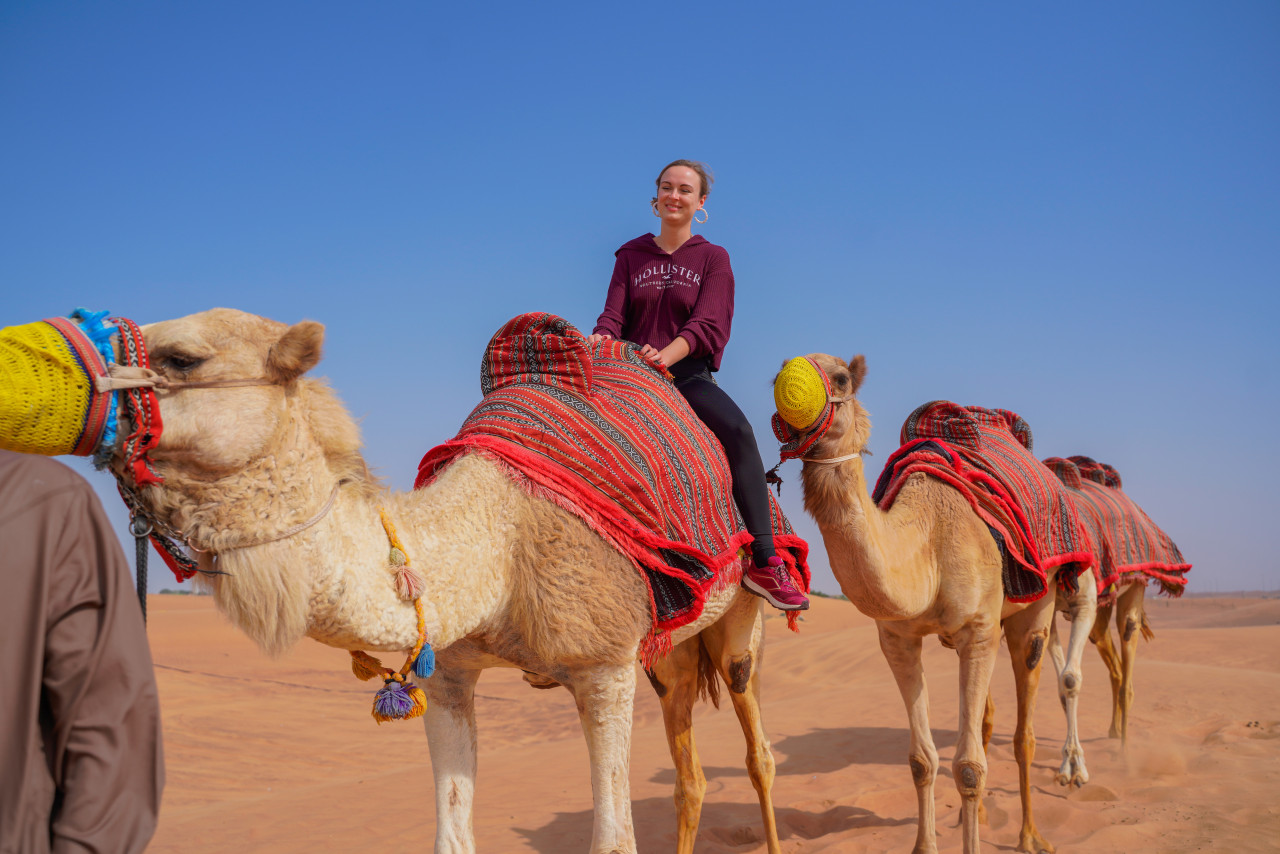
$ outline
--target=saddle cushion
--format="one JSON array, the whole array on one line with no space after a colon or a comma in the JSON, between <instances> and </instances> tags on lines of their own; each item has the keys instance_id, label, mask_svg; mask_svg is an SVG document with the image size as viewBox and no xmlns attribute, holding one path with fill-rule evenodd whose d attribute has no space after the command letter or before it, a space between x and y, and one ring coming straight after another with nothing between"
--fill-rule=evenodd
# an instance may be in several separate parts
<instances>
[{"instance_id":1,"label":"saddle cushion","mask_svg":"<svg viewBox=\"0 0 1280 854\"><path fill-rule=\"evenodd\" d=\"M630 559L649 583L654 627L640 649L646 663L670 649L670 631L698 619L709 592L740 582L745 548L752 541L733 502L728 464L718 440L690 409L664 369L641 356L637 346L607 339L592 347L575 327L553 314L520 315L501 327L488 344L481 368L482 399L453 438L428 452L420 464L416 487L427 485L463 453L481 453L500 463L517 483L573 512ZM807 543L797 535L770 495L776 549L798 585L808 591Z\"/></svg>"}]
</instances>

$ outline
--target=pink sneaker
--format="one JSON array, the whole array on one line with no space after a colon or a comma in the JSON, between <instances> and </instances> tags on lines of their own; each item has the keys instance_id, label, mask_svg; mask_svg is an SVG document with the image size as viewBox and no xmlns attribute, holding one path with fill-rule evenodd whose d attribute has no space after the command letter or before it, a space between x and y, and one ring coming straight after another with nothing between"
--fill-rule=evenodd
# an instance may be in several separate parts
<instances>
[{"instance_id":1,"label":"pink sneaker","mask_svg":"<svg viewBox=\"0 0 1280 854\"><path fill-rule=\"evenodd\" d=\"M810 606L806 596L796 588L788 571L779 557L775 556L769 559L767 567L750 566L744 574L742 580L742 586L751 592L763 598L775 607L784 611L805 610Z\"/></svg>"}]
</instances>

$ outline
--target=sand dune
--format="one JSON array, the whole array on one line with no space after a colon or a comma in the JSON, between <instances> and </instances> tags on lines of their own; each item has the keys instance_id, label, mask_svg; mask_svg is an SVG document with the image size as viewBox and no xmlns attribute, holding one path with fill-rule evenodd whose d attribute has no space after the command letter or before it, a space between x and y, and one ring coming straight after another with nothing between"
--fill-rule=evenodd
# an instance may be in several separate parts
<instances>
[{"instance_id":1,"label":"sand dune","mask_svg":"<svg viewBox=\"0 0 1280 854\"><path fill-rule=\"evenodd\" d=\"M164 712L168 784L153 852L431 850L435 797L421 722L376 725L368 714L373 690L350 675L346 654L308 641L280 660L267 659L202 597L158 596L150 598L150 632ZM1147 601L1156 640L1140 645L1132 742L1127 757L1107 735L1111 695L1105 671L1093 650L1086 651L1080 725L1092 782L1070 793L1054 784L1065 726L1047 665L1036 715L1038 754L1033 769L1037 823L1059 851L1167 852L1276 851L1280 834L1280 658L1280 599L1209 597ZM774 796L783 848L788 853L906 851L915 840L915 796L906 762L908 739L903 708L870 621L845 601L816 599L797 636L772 617L767 641L765 715L778 765ZM490 671L480 682L477 704L481 748L475 823L480 852L585 852L591 836L591 804L587 758L572 701L564 690L534 691L513 671ZM695 712L695 734L709 784L697 850L711 854L763 852L757 801L743 766L744 743L728 702L721 711L704 705ZM673 774L657 701L642 677L637 694L631 777L634 813L640 852L674 850ZM1019 828L1017 773L1012 754L1013 684L1005 652L992 685L999 711L991 753L983 850L1013 851ZM959 852L958 799L948 771L955 740L958 672L954 653L929 640L925 657L931 692L931 717L942 763L937 788L939 846L943 852Z\"/></svg>"}]
</instances>

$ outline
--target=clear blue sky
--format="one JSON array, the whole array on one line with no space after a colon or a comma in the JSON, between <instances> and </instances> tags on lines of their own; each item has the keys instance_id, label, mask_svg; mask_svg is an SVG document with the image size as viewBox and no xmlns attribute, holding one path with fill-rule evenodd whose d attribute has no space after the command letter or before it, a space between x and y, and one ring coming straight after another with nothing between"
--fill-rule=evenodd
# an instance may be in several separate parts
<instances>
[{"instance_id":1,"label":"clear blue sky","mask_svg":"<svg viewBox=\"0 0 1280 854\"><path fill-rule=\"evenodd\" d=\"M863 400L874 418L872 475L894 447L900 422L916 404L936 398L1016 410L1033 426L1038 456L1086 453L1118 466L1130 491L1193 561L1193 591L1280 588L1275 532L1280 461L1270 439L1280 421L1279 347L1272 327L1280 299L1280 4L1269 2L683 4L189 3L0 2L0 13L0 325L28 322L86 305L149 322L220 306L327 324L327 356L319 367L362 421L370 461L395 487L409 488L421 453L450 436L479 397L478 362L487 337L513 314L546 309L590 328L602 304L616 246L654 225L647 206L655 170L676 156L706 160L717 176L704 235L729 249L737 277L737 316L720 379L751 417L767 464L776 459L769 380L783 359L814 350L869 358ZM816 530L801 508L797 463L785 467L784 507L815 546L815 586L836 592ZM91 477L120 519L124 517L108 476ZM173 582L153 568L154 590Z\"/></svg>"}]
</instances>

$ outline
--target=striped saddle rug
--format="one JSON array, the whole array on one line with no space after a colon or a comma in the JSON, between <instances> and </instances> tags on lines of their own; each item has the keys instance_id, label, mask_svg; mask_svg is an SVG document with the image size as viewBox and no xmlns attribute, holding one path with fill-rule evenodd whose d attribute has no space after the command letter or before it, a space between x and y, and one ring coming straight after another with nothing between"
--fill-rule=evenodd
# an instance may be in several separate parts
<instances>
[{"instance_id":1,"label":"striped saddle rug","mask_svg":"<svg viewBox=\"0 0 1280 854\"><path fill-rule=\"evenodd\" d=\"M564 319L543 312L518 316L501 327L490 341L481 364L482 398L454 438L430 450L421 461L415 487L426 486L463 453L480 453L499 463L518 484L575 514L630 559L650 585L653 629L640 648L645 665L671 649L670 631L698 619L708 593L740 582L745 551L751 540L733 501L728 465L719 441L691 410L664 369L642 357L632 344L608 339L590 348L579 331ZM770 495L776 549L798 585L809 590L808 544L797 535Z\"/></svg>"},{"instance_id":2,"label":"striped saddle rug","mask_svg":"<svg viewBox=\"0 0 1280 854\"><path fill-rule=\"evenodd\" d=\"M1048 571L1057 567L1059 580L1072 588L1079 573L1094 561L1086 528L1060 481L1031 453L1032 435L1027 422L1008 410L961 406L947 401L936 401L919 406L906 420L901 431L901 447L891 455L875 486L872 497L883 510L889 510L908 476L921 471L960 490L991 531L1004 557L1003 580L1006 599L1016 602L1036 601L1047 592Z\"/></svg>"},{"instance_id":3,"label":"striped saddle rug","mask_svg":"<svg viewBox=\"0 0 1280 854\"><path fill-rule=\"evenodd\" d=\"M1119 585L1135 580L1158 585L1161 593L1175 597L1180 596L1185 588L1187 571L1191 568L1176 545L1121 488L1121 480L1118 471L1087 456L1073 456L1066 459L1053 457L1043 461L1063 482L1094 536L1094 553L1100 556L1097 568L1099 599L1104 603L1112 596Z\"/></svg>"}]
</instances>

